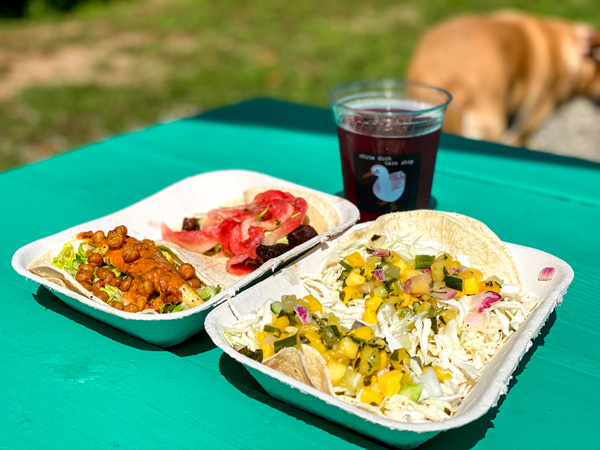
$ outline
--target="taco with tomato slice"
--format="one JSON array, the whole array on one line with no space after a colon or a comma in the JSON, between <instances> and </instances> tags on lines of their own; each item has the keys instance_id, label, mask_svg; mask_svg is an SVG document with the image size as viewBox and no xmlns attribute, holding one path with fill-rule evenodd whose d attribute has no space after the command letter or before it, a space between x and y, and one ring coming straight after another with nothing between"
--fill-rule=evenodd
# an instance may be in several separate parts
<instances>
[{"instance_id":1,"label":"taco with tomato slice","mask_svg":"<svg viewBox=\"0 0 600 450\"><path fill-rule=\"evenodd\" d=\"M33 261L27 268L32 272L96 301L101 302L125 312L151 314L176 312L195 307L210 299L220 291L220 286L213 287L199 277L194 266L180 258L181 252L172 246L168 247L160 243L145 239L141 241L127 234L127 228L121 225L105 234L103 230L82 232L58 249L49 252Z\"/></svg>"},{"instance_id":2,"label":"taco with tomato slice","mask_svg":"<svg viewBox=\"0 0 600 450\"><path fill-rule=\"evenodd\" d=\"M283 191L274 189L257 188L244 192L246 203L218 208L195 217L185 217L180 231L176 231L163 224L161 230L163 239L175 243L183 248L213 259L213 264L221 266L224 272L231 276L232 283L240 276L247 275L268 260L282 255L289 250L340 224L340 219L334 208L317 196L306 191L292 190Z\"/></svg>"}]
</instances>

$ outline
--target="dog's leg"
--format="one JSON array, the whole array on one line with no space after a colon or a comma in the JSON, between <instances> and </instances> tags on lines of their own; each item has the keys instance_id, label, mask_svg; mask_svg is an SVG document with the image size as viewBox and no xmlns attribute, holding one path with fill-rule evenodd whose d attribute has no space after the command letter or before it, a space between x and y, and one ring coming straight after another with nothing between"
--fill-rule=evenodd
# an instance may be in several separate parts
<instances>
[{"instance_id":1,"label":"dog's leg","mask_svg":"<svg viewBox=\"0 0 600 450\"><path fill-rule=\"evenodd\" d=\"M476 100L471 102L467 107L463 109L462 120L462 132L463 136L474 139L499 142L506 131L507 127L507 120L505 112L505 107L502 101L488 98L478 97Z\"/></svg>"},{"instance_id":2,"label":"dog's leg","mask_svg":"<svg viewBox=\"0 0 600 450\"><path fill-rule=\"evenodd\" d=\"M523 146L527 137L541 125L552 113L556 107L556 101L549 96L545 96L541 102L533 109L528 113L524 112L519 114L519 116L512 127L507 131L502 140L506 145L517 146Z\"/></svg>"}]
</instances>

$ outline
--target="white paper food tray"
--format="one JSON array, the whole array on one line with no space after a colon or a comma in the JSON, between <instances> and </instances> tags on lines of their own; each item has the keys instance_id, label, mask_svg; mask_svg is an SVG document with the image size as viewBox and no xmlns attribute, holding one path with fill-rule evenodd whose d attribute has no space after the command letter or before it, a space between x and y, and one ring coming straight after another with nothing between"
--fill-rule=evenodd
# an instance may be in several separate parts
<instances>
[{"instance_id":1,"label":"white paper food tray","mask_svg":"<svg viewBox=\"0 0 600 450\"><path fill-rule=\"evenodd\" d=\"M204 329L204 320L210 309L228 297L232 297L250 283L272 272L310 248L340 233L354 224L359 218L358 208L346 200L260 173L240 170L210 172L187 178L162 190L155 194L120 211L98 219L78 225L61 232L28 244L17 251L12 260L13 267L18 273L47 287L72 308L146 341L164 347L175 345ZM95 301L49 281L30 272L27 267L37 257L60 246L80 232L90 230L109 230L119 225L126 225L129 234L135 238L161 240L160 226L162 222L172 226L193 214L205 212L242 197L244 191L254 187L276 187L307 190L329 202L336 210L340 218L340 225L287 252L283 255L268 261L258 269L236 282L202 305L185 311L170 314L152 315L127 313Z\"/></svg>"},{"instance_id":2,"label":"white paper food tray","mask_svg":"<svg viewBox=\"0 0 600 450\"><path fill-rule=\"evenodd\" d=\"M315 272L320 265L343 236L314 248L302 258L263 282L244 291L229 302L225 302L213 310L208 316L205 323L206 331L217 346L234 359L243 364L271 396L395 447L414 448L443 431L462 426L479 418L495 405L501 395L505 394L513 372L556 305L560 303L574 275L570 266L554 256L534 249L513 244L507 244L517 263L526 289L539 297L539 304L529 317L500 349L483 371L478 383L459 406L454 416L449 420L430 423L406 423L380 417L351 405L280 373L235 351L225 340L221 333L224 327L230 325L235 319L231 305L242 315L255 311L270 299L278 301L283 294L294 294L300 297L308 294L296 273ZM539 271L545 267L556 267L556 273L552 281L538 281ZM351 233L363 223L347 231L344 235Z\"/></svg>"}]
</instances>

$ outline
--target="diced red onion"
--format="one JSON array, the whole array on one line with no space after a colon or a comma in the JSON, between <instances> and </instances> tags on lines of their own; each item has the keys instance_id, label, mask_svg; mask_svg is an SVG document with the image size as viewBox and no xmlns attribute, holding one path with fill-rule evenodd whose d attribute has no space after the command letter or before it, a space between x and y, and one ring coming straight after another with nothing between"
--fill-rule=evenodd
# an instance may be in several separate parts
<instances>
[{"instance_id":1,"label":"diced red onion","mask_svg":"<svg viewBox=\"0 0 600 450\"><path fill-rule=\"evenodd\" d=\"M491 306L494 302L495 303L503 298L499 293L491 291L485 291L477 294L473 296L471 304L474 310L480 313Z\"/></svg>"},{"instance_id":2,"label":"diced red onion","mask_svg":"<svg viewBox=\"0 0 600 450\"><path fill-rule=\"evenodd\" d=\"M487 324L487 319L485 314L479 312L475 313L476 312L470 312L465 318L465 324L470 328L478 330L484 330Z\"/></svg>"},{"instance_id":3,"label":"diced red onion","mask_svg":"<svg viewBox=\"0 0 600 450\"><path fill-rule=\"evenodd\" d=\"M424 268L426 269L422 269L424 273L430 273L431 271L431 269L429 268Z\"/></svg>"},{"instance_id":4,"label":"diced red onion","mask_svg":"<svg viewBox=\"0 0 600 450\"><path fill-rule=\"evenodd\" d=\"M538 278L539 281L548 281L552 280L556 272L556 268L552 267L546 267L541 270L539 275Z\"/></svg>"},{"instance_id":5,"label":"diced red onion","mask_svg":"<svg viewBox=\"0 0 600 450\"><path fill-rule=\"evenodd\" d=\"M445 288L435 291L431 291L429 295L432 297L434 297L439 300L450 300L454 298L458 292L458 291L455 290L450 288Z\"/></svg>"},{"instance_id":6,"label":"diced red onion","mask_svg":"<svg viewBox=\"0 0 600 450\"><path fill-rule=\"evenodd\" d=\"M384 281L386 280L386 276L384 270L382 269L377 269L373 271L373 275L376 277L378 281Z\"/></svg>"},{"instance_id":7,"label":"diced red onion","mask_svg":"<svg viewBox=\"0 0 600 450\"><path fill-rule=\"evenodd\" d=\"M378 249L367 248L366 250L367 252L368 253L374 256L383 257L388 257L390 256L390 252L388 250Z\"/></svg>"},{"instance_id":8,"label":"diced red onion","mask_svg":"<svg viewBox=\"0 0 600 450\"><path fill-rule=\"evenodd\" d=\"M357 320L354 321L356 322L354 322L351 330L355 330L361 328L365 326L366 325Z\"/></svg>"},{"instance_id":9,"label":"diced red onion","mask_svg":"<svg viewBox=\"0 0 600 450\"><path fill-rule=\"evenodd\" d=\"M302 305L298 304L294 306L294 310L299 319L302 323L303 324L305 324L313 322L312 316L309 310L305 307Z\"/></svg>"},{"instance_id":10,"label":"diced red onion","mask_svg":"<svg viewBox=\"0 0 600 450\"><path fill-rule=\"evenodd\" d=\"M459 267L451 267L447 269L449 274L452 275L457 275L465 270L465 267L461 267L463 266Z\"/></svg>"}]
</instances>

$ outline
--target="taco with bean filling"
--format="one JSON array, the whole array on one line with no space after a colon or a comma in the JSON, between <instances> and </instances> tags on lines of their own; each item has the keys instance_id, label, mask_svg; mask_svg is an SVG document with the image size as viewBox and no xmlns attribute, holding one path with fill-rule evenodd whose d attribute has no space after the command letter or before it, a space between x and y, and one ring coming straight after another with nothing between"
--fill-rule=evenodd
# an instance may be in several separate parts
<instances>
[{"instance_id":1,"label":"taco with bean filling","mask_svg":"<svg viewBox=\"0 0 600 450\"><path fill-rule=\"evenodd\" d=\"M65 243L60 250L51 252L33 261L28 269L32 272L46 278L97 301L105 303L119 310L135 313L168 313L180 311L197 306L208 300L220 291L220 287L209 286L197 276L194 266L181 260L175 250L146 239L140 240L127 235L127 227L120 225L106 234L101 230L94 232L90 231L79 233L72 241Z\"/></svg>"}]
</instances>

